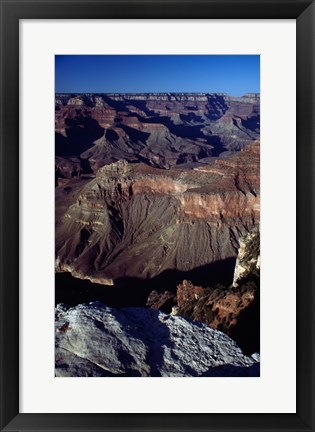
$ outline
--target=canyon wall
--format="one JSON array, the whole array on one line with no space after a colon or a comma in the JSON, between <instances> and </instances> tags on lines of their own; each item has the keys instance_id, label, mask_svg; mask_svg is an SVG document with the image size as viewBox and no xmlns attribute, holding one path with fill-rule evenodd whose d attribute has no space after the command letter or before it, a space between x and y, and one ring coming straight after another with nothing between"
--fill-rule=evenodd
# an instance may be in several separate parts
<instances>
[{"instance_id":1,"label":"canyon wall","mask_svg":"<svg viewBox=\"0 0 315 432\"><path fill-rule=\"evenodd\" d=\"M141 163L131 163L120 161L100 168L93 179L77 181L56 189L56 204L61 203L56 212L56 245L57 271L67 270L79 277L85 277L101 283L112 284L115 279L125 277L152 278L166 270L173 269L185 271L236 256L239 245L238 238L259 223L260 206L259 183L259 142L255 141L244 150L233 154L223 159L217 159L210 165L187 170L178 168L166 170L154 168Z\"/></svg>"},{"instance_id":2,"label":"canyon wall","mask_svg":"<svg viewBox=\"0 0 315 432\"><path fill-rule=\"evenodd\" d=\"M148 94L103 94L67 95L57 94L55 100L56 111L55 120L56 142L56 173L58 178L71 178L82 174L95 172L102 166L122 159L132 162L142 162L155 167L166 168L181 164L208 163L209 158L216 157L225 152L240 150L253 141L259 138L260 118L260 97L256 94L249 94L242 97L234 98L224 94L206 94L172 93L158 94L150 93ZM81 161L81 170L77 166L77 160ZM73 162L73 170L68 168Z\"/></svg>"}]
</instances>

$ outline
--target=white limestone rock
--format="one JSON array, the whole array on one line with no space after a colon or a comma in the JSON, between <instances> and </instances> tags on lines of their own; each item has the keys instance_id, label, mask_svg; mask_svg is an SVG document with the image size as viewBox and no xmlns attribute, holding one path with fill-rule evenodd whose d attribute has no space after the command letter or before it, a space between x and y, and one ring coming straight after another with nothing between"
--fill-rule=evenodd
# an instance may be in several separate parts
<instances>
[{"instance_id":1,"label":"white limestone rock","mask_svg":"<svg viewBox=\"0 0 315 432\"><path fill-rule=\"evenodd\" d=\"M260 270L260 234L258 229L256 229L239 239L239 247L238 254L236 262L232 286L236 288L239 284L239 281L245 276L250 273L255 269Z\"/></svg>"},{"instance_id":2,"label":"white limestone rock","mask_svg":"<svg viewBox=\"0 0 315 432\"><path fill-rule=\"evenodd\" d=\"M178 316L167 315L157 310L141 308L114 309L105 306L99 302L94 302L89 304L82 304L70 309L63 305L58 305L55 312L56 346L55 354L56 360L56 367L55 372L57 377L98 376L141 376L145 377L154 376L171 377L206 376L246 376L259 375L259 364L252 358L245 356L235 342L221 332L212 329L205 324L191 321Z\"/></svg>"},{"instance_id":3,"label":"white limestone rock","mask_svg":"<svg viewBox=\"0 0 315 432\"><path fill-rule=\"evenodd\" d=\"M70 98L67 103L67 105L83 106L84 104L84 100L80 97L73 97L75 98Z\"/></svg>"}]
</instances>

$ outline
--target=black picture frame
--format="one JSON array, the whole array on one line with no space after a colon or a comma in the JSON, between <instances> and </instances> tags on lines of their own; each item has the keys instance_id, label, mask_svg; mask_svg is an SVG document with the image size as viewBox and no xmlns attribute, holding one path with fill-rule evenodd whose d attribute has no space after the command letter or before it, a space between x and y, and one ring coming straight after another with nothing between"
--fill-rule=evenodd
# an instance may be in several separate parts
<instances>
[{"instance_id":1,"label":"black picture frame","mask_svg":"<svg viewBox=\"0 0 315 432\"><path fill-rule=\"evenodd\" d=\"M315 37L314 30L315 6L314 1L304 0L240 0L135 1L41 0L0 0L1 12L1 104L0 108L1 120L0 167L1 193L0 220L1 332L1 431L170 431L306 431L314 431L314 291L314 233L313 229L314 209L314 146L315 128L314 91ZM96 18L181 19L185 18L238 19L296 19L297 29L297 331L297 414L47 414L19 414L19 127L19 19L92 19Z\"/></svg>"}]
</instances>

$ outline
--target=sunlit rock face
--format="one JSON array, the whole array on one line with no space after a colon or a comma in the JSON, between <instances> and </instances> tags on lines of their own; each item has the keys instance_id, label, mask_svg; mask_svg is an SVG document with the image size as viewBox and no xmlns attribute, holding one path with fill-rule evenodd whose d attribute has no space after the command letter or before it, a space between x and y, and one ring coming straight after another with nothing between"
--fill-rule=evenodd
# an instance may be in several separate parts
<instances>
[{"instance_id":1,"label":"sunlit rock face","mask_svg":"<svg viewBox=\"0 0 315 432\"><path fill-rule=\"evenodd\" d=\"M236 256L239 245L238 238L259 223L260 206L259 183L259 141L244 150L231 155L223 160L218 159L213 164L188 170L179 168L169 170L154 168L141 163L134 164L124 161L120 161L104 166L97 171L95 178L76 180L56 189L57 216L56 237L56 257L58 261L57 270L70 270L78 277L86 277L94 281L113 281L118 278L125 277L151 278L168 269L187 271L213 262L220 261Z\"/></svg>"},{"instance_id":2,"label":"sunlit rock face","mask_svg":"<svg viewBox=\"0 0 315 432\"><path fill-rule=\"evenodd\" d=\"M253 274L258 274L260 271L260 234L259 230L254 230L239 240L240 245L237 258L233 280L233 287L236 288L241 284L243 279Z\"/></svg>"},{"instance_id":3,"label":"sunlit rock face","mask_svg":"<svg viewBox=\"0 0 315 432\"><path fill-rule=\"evenodd\" d=\"M159 377L224 376L259 376L259 364L253 358L245 356L237 345L228 336L201 323L195 322L179 317L165 314L157 310L140 308L115 309L106 307L100 302L88 303L69 309L63 305L58 305L56 309L55 334L56 347L55 352L56 364L55 373L57 377L125 377Z\"/></svg>"}]
</instances>

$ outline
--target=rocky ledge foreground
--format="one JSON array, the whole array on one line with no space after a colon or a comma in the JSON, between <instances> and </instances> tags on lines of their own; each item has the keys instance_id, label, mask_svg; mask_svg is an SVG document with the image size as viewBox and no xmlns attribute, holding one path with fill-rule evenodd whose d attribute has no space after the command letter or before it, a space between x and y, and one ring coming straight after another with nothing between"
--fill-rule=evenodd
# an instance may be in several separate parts
<instances>
[{"instance_id":1,"label":"rocky ledge foreground","mask_svg":"<svg viewBox=\"0 0 315 432\"><path fill-rule=\"evenodd\" d=\"M60 303L56 308L56 368L55 372L57 377L76 377L80 376L91 377L129 376L158 377L221 376L259 376L259 364L251 357L245 356L235 342L222 332L212 329L205 324L180 317L165 314L157 310L138 308L115 309L107 307L98 301L88 304L82 304L70 309Z\"/></svg>"}]
</instances>

